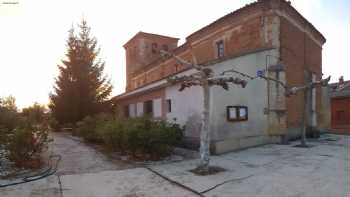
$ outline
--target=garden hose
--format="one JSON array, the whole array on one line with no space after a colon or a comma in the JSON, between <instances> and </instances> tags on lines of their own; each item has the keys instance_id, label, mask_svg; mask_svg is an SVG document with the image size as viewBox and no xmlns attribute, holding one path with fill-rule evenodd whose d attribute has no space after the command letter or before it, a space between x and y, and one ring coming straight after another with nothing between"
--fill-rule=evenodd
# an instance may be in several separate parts
<instances>
[{"instance_id":1,"label":"garden hose","mask_svg":"<svg viewBox=\"0 0 350 197\"><path fill-rule=\"evenodd\" d=\"M17 185L26 183L42 179L52 175L56 173L58 168L58 165L61 159L61 155L52 155L48 158L50 158L50 164L49 168L42 172L30 176L24 177L21 179L20 180L5 184L0 184L0 188ZM52 159L55 158L56 158L56 162L54 166L52 164Z\"/></svg>"}]
</instances>

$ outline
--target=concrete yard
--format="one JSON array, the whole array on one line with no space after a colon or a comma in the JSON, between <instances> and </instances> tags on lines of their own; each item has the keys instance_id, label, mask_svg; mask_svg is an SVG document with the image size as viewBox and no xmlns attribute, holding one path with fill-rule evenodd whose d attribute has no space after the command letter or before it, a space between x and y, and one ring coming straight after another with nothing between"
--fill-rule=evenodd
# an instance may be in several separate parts
<instances>
[{"instance_id":1,"label":"concrete yard","mask_svg":"<svg viewBox=\"0 0 350 197\"><path fill-rule=\"evenodd\" d=\"M123 161L115 160L110 159L100 152L94 148L84 143L82 139L77 137L72 136L68 133L56 133L54 132L50 134L54 140L50 145L50 150L48 151L52 154L58 154L62 156L62 160L60 162L60 167L58 170L58 175L78 174L99 172L109 170L117 170L126 169L132 167L132 166Z\"/></svg>"},{"instance_id":2,"label":"concrete yard","mask_svg":"<svg viewBox=\"0 0 350 197\"><path fill-rule=\"evenodd\" d=\"M149 166L155 171L202 194L202 196L219 197L231 196L250 197L254 196L265 197L306 197L311 196L320 197L345 197L350 195L350 136L330 135L323 135L321 139L309 142L313 147L304 149L293 147L298 142L294 142L289 145L268 145L212 157L212 164L226 169L226 171L210 176L197 176L188 171L195 167L198 160L189 160L167 164ZM63 173L59 176L52 176L46 179L18 186L0 189L0 197L29 197L33 196L68 197L128 197L147 196L151 197L158 196L200 196L166 180L145 168L118 170L118 164L110 163L113 167L108 166L99 170L94 169L90 172L83 171L72 173ZM104 157L97 157L95 161L102 166L104 162L98 163Z\"/></svg>"}]
</instances>

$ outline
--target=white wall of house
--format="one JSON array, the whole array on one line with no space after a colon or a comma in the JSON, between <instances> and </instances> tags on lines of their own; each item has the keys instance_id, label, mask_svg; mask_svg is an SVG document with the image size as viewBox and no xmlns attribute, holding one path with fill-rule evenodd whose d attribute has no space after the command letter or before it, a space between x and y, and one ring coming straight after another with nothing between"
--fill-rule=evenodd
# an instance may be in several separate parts
<instances>
[{"instance_id":1,"label":"white wall of house","mask_svg":"<svg viewBox=\"0 0 350 197\"><path fill-rule=\"evenodd\" d=\"M199 137L201 122L201 118L203 106L203 95L202 88L197 86L188 88L181 92L179 91L180 85L174 85L166 88L166 99L171 99L171 108L172 108L171 112L166 114L167 119L170 121L174 121L179 124L186 126L185 135L187 137Z\"/></svg>"},{"instance_id":2,"label":"white wall of house","mask_svg":"<svg viewBox=\"0 0 350 197\"><path fill-rule=\"evenodd\" d=\"M269 138L268 133L268 115L264 113L264 110L267 106L267 81L260 79L250 80L246 79L248 83L245 89L235 85L230 85L229 91L225 91L222 87L215 86L211 88L211 93L210 126L212 139L220 144L220 141L224 142L221 147L223 149L231 148L232 149L239 148L243 144L243 140L251 139L251 142L244 142L245 145L265 143L263 141ZM266 62L265 64L266 55L272 51L266 51L247 55L222 62L215 65L211 66L215 73L218 74L230 69L234 69L252 76L256 76L256 71L265 69ZM244 106L248 107L248 120L246 121L231 122L227 120L227 106ZM243 78L242 76L233 73L232 76ZM226 152L224 150L217 152Z\"/></svg>"},{"instance_id":3,"label":"white wall of house","mask_svg":"<svg viewBox=\"0 0 350 197\"><path fill-rule=\"evenodd\" d=\"M140 117L144 115L144 106L143 102L140 102L136 104L137 117Z\"/></svg>"},{"instance_id":4,"label":"white wall of house","mask_svg":"<svg viewBox=\"0 0 350 197\"><path fill-rule=\"evenodd\" d=\"M242 86L230 85L229 91L225 91L222 87L215 86L211 88L211 128L214 132L212 137L216 140L222 140L228 137L240 137L260 135L265 133L267 126L267 115L264 114L264 108L266 108L267 102L267 82L261 79L250 80L245 78L248 83L245 89L240 87ZM213 70L217 74L221 73L226 70L233 69L237 70L243 73L247 73L251 76L256 76L257 70L265 69L265 53L257 53L248 55L223 62L216 65L212 66ZM227 106L248 106L248 121L231 122L227 121L227 114L226 110ZM233 74L232 76L243 78L241 75Z\"/></svg>"},{"instance_id":5,"label":"white wall of house","mask_svg":"<svg viewBox=\"0 0 350 197\"><path fill-rule=\"evenodd\" d=\"M136 117L136 104L129 104L129 108L128 106L129 110L129 116L132 117Z\"/></svg>"},{"instance_id":6,"label":"white wall of house","mask_svg":"<svg viewBox=\"0 0 350 197\"><path fill-rule=\"evenodd\" d=\"M222 88L217 86L211 87L210 129L211 133L211 138L217 153L226 152L231 150L253 146L270 142L271 138L269 132L271 125L271 119L281 125L285 124L285 118L279 119L272 113L268 114L264 113L268 103L267 99L268 91L267 82L262 79L251 80L247 79L248 83L246 89L236 85L230 85L229 91L226 91ZM185 137L200 138L201 122L203 107L203 94L201 86L190 87L181 92L179 90L180 84L165 87L165 100L161 99L153 99L153 114L155 118L162 117L162 103L169 99L171 100L171 112L166 113L166 119L186 126ZM258 70L264 70L266 67L266 55L278 55L275 50L269 50L245 55L240 57L230 59L210 66L216 75L232 68L255 77ZM244 106L248 107L248 121L230 122L227 119L227 106ZM278 107L277 102L281 97L276 97L275 83L270 86L270 108ZM139 115L143 114L143 103L138 103L129 107L130 115ZM196 72L192 69L177 75L179 76L192 74ZM229 76L243 77L239 75L230 73ZM274 59L271 64L277 63ZM282 96L284 92L280 92ZM284 77L283 72L281 76Z\"/></svg>"},{"instance_id":7,"label":"white wall of house","mask_svg":"<svg viewBox=\"0 0 350 197\"><path fill-rule=\"evenodd\" d=\"M153 117L156 118L160 118L162 115L162 99L160 98L156 99L154 99L153 102Z\"/></svg>"},{"instance_id":8,"label":"white wall of house","mask_svg":"<svg viewBox=\"0 0 350 197\"><path fill-rule=\"evenodd\" d=\"M222 88L217 86L211 87L211 97L210 120L211 140L217 145L216 152L225 152L231 150L267 143L270 139L268 131L269 127L268 114L263 113L267 107L267 83L264 79L247 80L248 82L246 89L236 85L230 85L229 91L226 91ZM172 111L166 115L168 120L176 119L176 122L182 125L186 125L185 137L199 137L202 113L203 109L203 95L202 88L197 86L188 88L181 92L179 91L180 85L174 85L166 88L166 99L171 99L172 107ZM210 66L216 75L232 68L255 77L258 70L264 70L266 67L266 55L275 53L275 50L270 50L246 55L215 64ZM248 121L232 122L227 121L227 106L244 106L248 107ZM229 74L227 75L243 78L242 76L235 74ZM285 121L281 118L281 122Z\"/></svg>"}]
</instances>

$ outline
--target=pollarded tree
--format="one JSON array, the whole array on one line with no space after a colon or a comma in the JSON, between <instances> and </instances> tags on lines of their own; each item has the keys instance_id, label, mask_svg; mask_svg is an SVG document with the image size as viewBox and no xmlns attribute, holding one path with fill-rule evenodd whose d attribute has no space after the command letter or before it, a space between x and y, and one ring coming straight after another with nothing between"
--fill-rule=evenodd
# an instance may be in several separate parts
<instances>
[{"instance_id":1,"label":"pollarded tree","mask_svg":"<svg viewBox=\"0 0 350 197\"><path fill-rule=\"evenodd\" d=\"M65 123L74 123L89 115L104 111L108 108L108 98L112 90L112 86L106 76L103 74L105 63L98 58L100 50L97 45L97 39L90 36L90 28L84 19L79 25L79 35L75 35L73 26L69 32L69 36L67 42L67 47L66 60L62 60L62 65L58 65L60 74L56 79L56 84L54 87L54 92L50 94L51 102L49 106L52 111L52 115L60 124Z\"/></svg>"},{"instance_id":2,"label":"pollarded tree","mask_svg":"<svg viewBox=\"0 0 350 197\"><path fill-rule=\"evenodd\" d=\"M214 76L214 71L210 68L201 66L201 65L192 64L172 54L165 51L161 51L163 56L167 56L174 57L179 63L189 67L195 68L196 72L194 74L177 77L178 76L168 78L168 82L172 84L176 84L177 83L181 84L179 91L183 91L184 89L189 88L193 86L201 86L203 91L203 109L201 129L200 138L200 162L198 166L195 170L197 173L204 174L210 174L210 132L209 128L210 110L210 88L213 86L218 86L222 88L227 91L229 90L229 85L232 84L242 86L240 87L245 88L247 81L241 79L236 77L227 77L222 75L220 76Z\"/></svg>"}]
</instances>

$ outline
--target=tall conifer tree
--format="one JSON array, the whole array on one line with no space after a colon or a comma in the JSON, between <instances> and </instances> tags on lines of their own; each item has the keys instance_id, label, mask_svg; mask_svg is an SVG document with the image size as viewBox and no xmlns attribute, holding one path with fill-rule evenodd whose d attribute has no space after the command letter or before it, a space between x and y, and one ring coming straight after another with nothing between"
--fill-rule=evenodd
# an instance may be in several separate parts
<instances>
[{"instance_id":1,"label":"tall conifer tree","mask_svg":"<svg viewBox=\"0 0 350 197\"><path fill-rule=\"evenodd\" d=\"M100 49L97 45L97 39L90 36L90 28L84 19L79 25L79 34L76 35L74 31L74 26L70 29L67 41L67 46L66 59L62 61L62 65L58 65L59 71L59 75L56 79L56 83L54 87L54 92L50 94L50 98L51 102L49 107L52 111L53 117L60 123L75 123L88 115L92 115L99 112L107 110L108 104L108 98L112 90L112 86L107 78L103 73L105 64L99 57Z\"/></svg>"}]
</instances>

